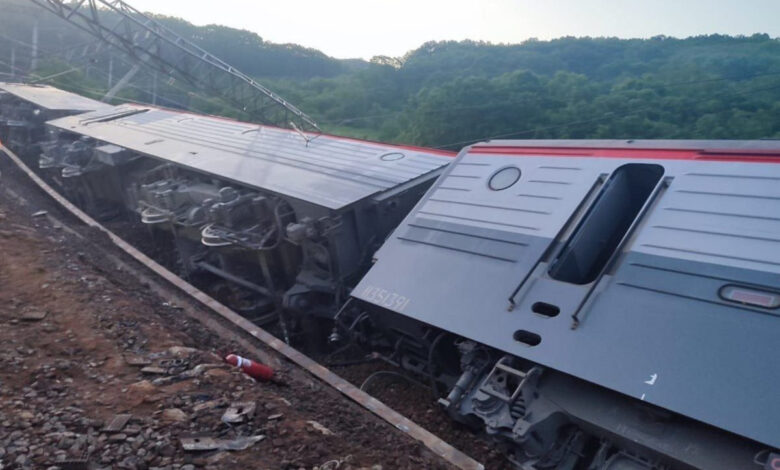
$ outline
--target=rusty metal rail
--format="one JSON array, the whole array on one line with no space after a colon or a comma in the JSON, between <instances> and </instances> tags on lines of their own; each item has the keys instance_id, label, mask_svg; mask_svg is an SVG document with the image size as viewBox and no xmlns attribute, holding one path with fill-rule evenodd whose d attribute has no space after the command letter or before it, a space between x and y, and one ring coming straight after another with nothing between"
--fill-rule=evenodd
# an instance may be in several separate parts
<instances>
[{"instance_id":1,"label":"rusty metal rail","mask_svg":"<svg viewBox=\"0 0 780 470\"><path fill-rule=\"evenodd\" d=\"M378 400L353 385L305 355L285 343L188 283L153 260L96 221L66 199L39 177L17 156L10 150L0 144L0 150L40 188L64 208L86 225L104 232L116 246L150 270L174 286L224 319L290 360L352 400L411 437L456 467L463 470L484 470L484 466Z\"/></svg>"}]
</instances>

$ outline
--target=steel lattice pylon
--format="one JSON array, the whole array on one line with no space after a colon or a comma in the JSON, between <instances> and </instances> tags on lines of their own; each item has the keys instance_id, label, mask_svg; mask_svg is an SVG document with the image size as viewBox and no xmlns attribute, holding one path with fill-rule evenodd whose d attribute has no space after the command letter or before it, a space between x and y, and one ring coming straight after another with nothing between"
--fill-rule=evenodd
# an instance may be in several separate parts
<instances>
[{"instance_id":1,"label":"steel lattice pylon","mask_svg":"<svg viewBox=\"0 0 780 470\"><path fill-rule=\"evenodd\" d=\"M57 0L29 0L127 54L134 60L168 76L183 79L192 85L215 95L242 110L254 121L284 127L292 127L320 132L319 127L311 118L279 96L253 79L120 0L80 0L70 3Z\"/></svg>"}]
</instances>

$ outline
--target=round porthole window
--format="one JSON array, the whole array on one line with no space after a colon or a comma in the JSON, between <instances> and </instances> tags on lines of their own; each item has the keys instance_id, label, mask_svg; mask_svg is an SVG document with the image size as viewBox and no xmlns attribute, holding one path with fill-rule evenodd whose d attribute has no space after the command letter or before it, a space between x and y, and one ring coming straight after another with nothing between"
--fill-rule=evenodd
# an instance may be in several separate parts
<instances>
[{"instance_id":1,"label":"round porthole window","mask_svg":"<svg viewBox=\"0 0 780 470\"><path fill-rule=\"evenodd\" d=\"M405 155L403 153L397 152L390 152L392 153L387 153L380 156L380 159L384 161L394 161L398 160L403 159Z\"/></svg>"},{"instance_id":2,"label":"round porthole window","mask_svg":"<svg viewBox=\"0 0 780 470\"><path fill-rule=\"evenodd\" d=\"M497 191L503 190L508 188L515 184L519 179L521 175L520 169L516 167L506 167L499 170L492 175L489 180L488 185L490 189Z\"/></svg>"}]
</instances>

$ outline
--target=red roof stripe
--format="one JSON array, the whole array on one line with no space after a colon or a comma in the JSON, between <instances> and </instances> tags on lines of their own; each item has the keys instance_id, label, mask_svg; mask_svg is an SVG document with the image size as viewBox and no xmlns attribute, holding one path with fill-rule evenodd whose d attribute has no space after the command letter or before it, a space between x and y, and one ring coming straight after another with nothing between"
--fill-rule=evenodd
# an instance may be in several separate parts
<instances>
[{"instance_id":1,"label":"red roof stripe","mask_svg":"<svg viewBox=\"0 0 780 470\"><path fill-rule=\"evenodd\" d=\"M771 152L751 153L743 151L726 149L720 150L658 149L625 149L603 148L575 148L492 146L477 146L470 149L469 154L528 156L564 157L626 158L660 160L691 160L762 163L780 163L780 152L775 153Z\"/></svg>"}]
</instances>

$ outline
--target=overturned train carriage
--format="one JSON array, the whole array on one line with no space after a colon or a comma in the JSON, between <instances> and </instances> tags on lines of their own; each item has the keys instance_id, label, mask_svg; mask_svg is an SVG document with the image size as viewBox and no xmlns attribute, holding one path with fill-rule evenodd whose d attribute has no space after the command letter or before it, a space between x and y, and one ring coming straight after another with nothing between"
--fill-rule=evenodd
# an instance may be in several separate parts
<instances>
[{"instance_id":1,"label":"overturned train carriage","mask_svg":"<svg viewBox=\"0 0 780 470\"><path fill-rule=\"evenodd\" d=\"M281 318L282 334L296 333L313 317L314 338L359 342L405 368L429 378L452 418L497 438L519 468L613 470L688 468L725 469L780 469L780 355L775 352L780 327L780 143L768 141L499 141L467 147L454 161L448 153L309 134L139 106L112 107L46 86L0 84L0 138L90 213L104 219L129 216L172 244L181 270L189 276L228 287L244 313L259 322Z\"/></svg>"},{"instance_id":2,"label":"overturned train carriage","mask_svg":"<svg viewBox=\"0 0 780 470\"><path fill-rule=\"evenodd\" d=\"M720 469L780 468L780 355L777 350L780 331L780 142L670 141L496 141L465 148L377 253L375 263L353 292L353 304L339 321L367 339L378 330L392 339L385 344L399 363L446 385L441 402L455 419L486 431L508 445L521 468L587 469L693 468Z\"/></svg>"},{"instance_id":3,"label":"overturned train carriage","mask_svg":"<svg viewBox=\"0 0 780 470\"><path fill-rule=\"evenodd\" d=\"M256 320L273 320L283 311L283 321L332 317L369 264L371 255L423 194L452 157L451 153L311 134L179 112L136 106L123 106L60 119L48 123L56 138L45 150L41 161L78 183L72 186L70 195L106 218L124 209L132 212L152 230L172 235L181 269L188 275L220 279L236 291L237 304ZM285 334L291 325L282 323Z\"/></svg>"},{"instance_id":4,"label":"overturned train carriage","mask_svg":"<svg viewBox=\"0 0 780 470\"><path fill-rule=\"evenodd\" d=\"M45 122L52 119L93 111L108 109L110 105L49 86L29 84L0 82L0 141L4 142L9 148L17 149L18 153L30 163L37 163L37 159L41 150L41 146L46 140Z\"/></svg>"}]
</instances>

